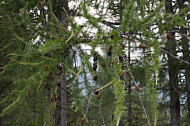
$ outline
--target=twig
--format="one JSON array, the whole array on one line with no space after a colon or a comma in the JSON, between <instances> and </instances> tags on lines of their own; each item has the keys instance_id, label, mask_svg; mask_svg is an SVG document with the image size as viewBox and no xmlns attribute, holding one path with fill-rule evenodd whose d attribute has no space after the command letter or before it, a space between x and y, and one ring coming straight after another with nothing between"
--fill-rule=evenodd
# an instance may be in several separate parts
<instances>
[{"instance_id":1,"label":"twig","mask_svg":"<svg viewBox=\"0 0 190 126\"><path fill-rule=\"evenodd\" d=\"M58 28L60 28L66 30L67 32L71 32L69 30L61 26L59 26L55 24L52 22L48 22L48 24L50 24ZM60 35L63 36L65 35Z\"/></svg>"},{"instance_id":2,"label":"twig","mask_svg":"<svg viewBox=\"0 0 190 126\"><path fill-rule=\"evenodd\" d=\"M94 91L96 84L95 84L90 94L90 95L87 106L86 111L84 116L84 120L86 118L90 105L92 93Z\"/></svg>"},{"instance_id":3,"label":"twig","mask_svg":"<svg viewBox=\"0 0 190 126\"><path fill-rule=\"evenodd\" d=\"M99 104L99 108L102 120L104 126L106 126L105 123L102 111L100 100L98 100Z\"/></svg>"},{"instance_id":4,"label":"twig","mask_svg":"<svg viewBox=\"0 0 190 126\"><path fill-rule=\"evenodd\" d=\"M139 100L143 108L147 121L149 126L151 126L150 123L150 121L149 121L147 113L142 100L140 92L138 92ZM125 65L126 65L131 77L133 80L135 85L137 85L137 84L131 71L127 63L126 64L126 60L124 56L123 57L124 61Z\"/></svg>"},{"instance_id":5,"label":"twig","mask_svg":"<svg viewBox=\"0 0 190 126\"><path fill-rule=\"evenodd\" d=\"M63 107L62 108L71 112L81 117L83 116L83 114L75 111L71 109ZM93 120L100 121L97 119L93 118L89 116L87 116L88 118Z\"/></svg>"},{"instance_id":6,"label":"twig","mask_svg":"<svg viewBox=\"0 0 190 126\"><path fill-rule=\"evenodd\" d=\"M102 22L106 23L105 22L108 24L113 25L120 25L122 23L118 22L112 22L103 20Z\"/></svg>"},{"instance_id":7,"label":"twig","mask_svg":"<svg viewBox=\"0 0 190 126\"><path fill-rule=\"evenodd\" d=\"M171 56L172 58L177 59L177 60L189 65L190 65L190 63L187 61L180 58L179 58L168 51L162 48L161 47L161 51Z\"/></svg>"},{"instance_id":8,"label":"twig","mask_svg":"<svg viewBox=\"0 0 190 126\"><path fill-rule=\"evenodd\" d=\"M124 35L124 33L118 28L104 20L100 23L102 23L116 30L121 34L119 35Z\"/></svg>"}]
</instances>

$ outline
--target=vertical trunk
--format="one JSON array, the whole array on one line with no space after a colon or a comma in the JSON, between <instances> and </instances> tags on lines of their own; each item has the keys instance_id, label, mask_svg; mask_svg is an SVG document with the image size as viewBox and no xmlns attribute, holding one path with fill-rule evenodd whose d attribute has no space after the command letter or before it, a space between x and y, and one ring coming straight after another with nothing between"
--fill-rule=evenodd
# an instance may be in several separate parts
<instances>
[{"instance_id":1,"label":"vertical trunk","mask_svg":"<svg viewBox=\"0 0 190 126\"><path fill-rule=\"evenodd\" d=\"M67 111L66 100L66 84L65 75L65 71L63 71L61 75L61 86L60 84L61 88L61 126L67 126L67 112L66 109Z\"/></svg>"},{"instance_id":2,"label":"vertical trunk","mask_svg":"<svg viewBox=\"0 0 190 126\"><path fill-rule=\"evenodd\" d=\"M129 97L128 102L128 118L129 126L132 126L132 111L131 98ZM128 43L128 60L130 66L130 40ZM128 91L129 96L131 95L131 84L129 80Z\"/></svg>"},{"instance_id":3,"label":"vertical trunk","mask_svg":"<svg viewBox=\"0 0 190 126\"><path fill-rule=\"evenodd\" d=\"M170 110L171 122L171 126L179 126L180 122L180 107L179 92L177 92L178 88L177 79L177 71L175 65L172 63L174 62L173 59L170 58L172 57L168 58L169 71L169 75L170 81L169 80L170 92Z\"/></svg>"},{"instance_id":4,"label":"vertical trunk","mask_svg":"<svg viewBox=\"0 0 190 126\"><path fill-rule=\"evenodd\" d=\"M56 0L54 4L54 6L53 10L55 15L59 21L60 23L63 27L67 27L67 16L64 10L65 9L67 13L69 12L68 1L69 0Z\"/></svg>"},{"instance_id":5,"label":"vertical trunk","mask_svg":"<svg viewBox=\"0 0 190 126\"><path fill-rule=\"evenodd\" d=\"M189 125L190 123L190 67L186 67L185 71L185 75L187 87L188 90L187 97L188 111L188 116L187 117ZM189 54L188 52L188 55L187 60L188 60L190 52ZM188 47L189 47L189 46L188 45ZM189 61L190 61L190 60L189 59Z\"/></svg>"},{"instance_id":6,"label":"vertical trunk","mask_svg":"<svg viewBox=\"0 0 190 126\"><path fill-rule=\"evenodd\" d=\"M187 118L189 122L188 122L190 125L190 119L189 121L190 117L190 67L187 65L185 65L185 74L186 86L188 90L187 91L187 102L188 114ZM183 35L182 40L183 44L182 42L183 50L183 56L184 60L189 61L190 61L189 56L190 52L189 54L189 46L188 41ZM184 28L182 28L181 31L182 34L187 34L187 30Z\"/></svg>"},{"instance_id":7,"label":"vertical trunk","mask_svg":"<svg viewBox=\"0 0 190 126\"><path fill-rule=\"evenodd\" d=\"M124 120L123 122L124 118L122 118L119 123L119 126L124 126Z\"/></svg>"},{"instance_id":8,"label":"vertical trunk","mask_svg":"<svg viewBox=\"0 0 190 126\"><path fill-rule=\"evenodd\" d=\"M129 126L132 126L132 110L131 99L127 99L129 100L128 107L128 118ZM131 95L131 84L129 82L128 91L129 95Z\"/></svg>"},{"instance_id":9,"label":"vertical trunk","mask_svg":"<svg viewBox=\"0 0 190 126\"><path fill-rule=\"evenodd\" d=\"M178 90L177 75L178 72L177 67L177 63L175 59L173 59L169 54L168 57L168 62L169 78L170 95L170 113L171 121L170 125L173 126L179 126L180 122L180 107L179 92L176 90ZM166 48L169 49L170 52L175 55L176 53L176 44L174 36L176 34L173 32L168 32L167 34L172 36L170 37L168 37L168 42L167 40ZM173 13L172 0L166 0L165 3L166 13Z\"/></svg>"},{"instance_id":10,"label":"vertical trunk","mask_svg":"<svg viewBox=\"0 0 190 126\"><path fill-rule=\"evenodd\" d=\"M122 14L123 12L124 0L120 0L120 4L119 7L120 5L119 11L120 9L119 14L120 18L120 22L122 22L122 17L123 15ZM119 126L124 126L125 125L124 121L124 117L122 117L119 123ZM124 80L124 83L122 84L126 85L126 81L125 78L121 78ZM123 69L122 67L123 71L125 68L124 67L125 65L123 63ZM123 52L123 54L124 54L124 53ZM127 101L127 100L126 99L126 101Z\"/></svg>"},{"instance_id":11,"label":"vertical trunk","mask_svg":"<svg viewBox=\"0 0 190 126\"><path fill-rule=\"evenodd\" d=\"M55 2L54 0L53 7L53 11L55 15L59 21L62 26L62 27L67 28L67 17L66 13L69 12L68 1L69 0L56 0ZM61 83L60 85L61 89L60 93L61 95L60 99L61 103L61 126L67 126L67 105L66 107L67 103L66 99L67 93L66 83L65 76L65 71L63 67L63 71L61 75ZM65 8L65 12L64 10Z\"/></svg>"},{"instance_id":12,"label":"vertical trunk","mask_svg":"<svg viewBox=\"0 0 190 126\"><path fill-rule=\"evenodd\" d=\"M188 39L183 35L187 35L187 29L183 27L181 27L181 31L180 32L182 37L181 41L183 49L183 56L184 60L189 61L190 61L189 56L190 53L188 52L190 51L189 48L189 43ZM186 86L188 90L187 93L187 102L188 114L187 116L188 122L190 125L190 119L189 121L190 117L190 68L186 63L185 66L185 74ZM179 9L183 9L184 8L184 4L185 0L178 0Z\"/></svg>"}]
</instances>

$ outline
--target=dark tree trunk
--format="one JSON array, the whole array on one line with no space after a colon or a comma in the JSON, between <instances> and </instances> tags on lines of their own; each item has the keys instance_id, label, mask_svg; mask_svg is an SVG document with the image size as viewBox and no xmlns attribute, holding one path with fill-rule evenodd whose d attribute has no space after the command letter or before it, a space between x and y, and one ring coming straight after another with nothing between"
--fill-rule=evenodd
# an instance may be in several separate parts
<instances>
[{"instance_id":1,"label":"dark tree trunk","mask_svg":"<svg viewBox=\"0 0 190 126\"><path fill-rule=\"evenodd\" d=\"M172 61L169 57L168 65L169 63L169 75L170 81L169 80L170 91L170 110L171 122L171 126L179 126L180 122L180 107L179 92L176 90L178 90L177 75L177 71L173 63L173 59Z\"/></svg>"},{"instance_id":2,"label":"dark tree trunk","mask_svg":"<svg viewBox=\"0 0 190 126\"><path fill-rule=\"evenodd\" d=\"M128 118L129 126L132 126L132 111L131 98L129 97L128 101ZM128 55L128 61L130 66L130 40L128 43L128 50L129 48ZM131 96L131 84L129 80L128 91L129 96L130 96Z\"/></svg>"},{"instance_id":3,"label":"dark tree trunk","mask_svg":"<svg viewBox=\"0 0 190 126\"><path fill-rule=\"evenodd\" d=\"M188 90L187 97L188 111L188 116L187 117L189 125L190 123L190 67L187 67L185 70L185 75L187 87ZM188 53L188 57L186 58L189 58L189 55L190 53ZM186 60L189 60L190 61L189 59Z\"/></svg>"},{"instance_id":4,"label":"dark tree trunk","mask_svg":"<svg viewBox=\"0 0 190 126\"><path fill-rule=\"evenodd\" d=\"M188 115L187 117L189 125L190 123L190 66L186 65L185 66L185 74L186 86L188 91L187 92L187 101ZM190 42L186 39L187 38L182 35L183 36L182 39L183 55L184 60L189 61L190 61L189 56L190 52L189 54L189 46L188 42ZM187 34L187 30L184 28L182 28L181 31L182 34Z\"/></svg>"},{"instance_id":5,"label":"dark tree trunk","mask_svg":"<svg viewBox=\"0 0 190 126\"><path fill-rule=\"evenodd\" d=\"M179 126L180 122L180 104L178 88L177 77L178 72L177 63L175 59L173 59L169 54L168 56L168 61L169 79L170 95L170 113L171 121L170 125L173 126ZM167 32L168 35L172 37L168 37L168 42L167 40L166 48L168 48L171 53L175 55L176 53L176 44L174 36L176 34L173 32ZM166 0L165 3L166 13L173 13L172 0Z\"/></svg>"},{"instance_id":6,"label":"dark tree trunk","mask_svg":"<svg viewBox=\"0 0 190 126\"><path fill-rule=\"evenodd\" d=\"M122 121L125 119L122 118L119 123L119 126L124 126L124 122Z\"/></svg>"},{"instance_id":7,"label":"dark tree trunk","mask_svg":"<svg viewBox=\"0 0 190 126\"><path fill-rule=\"evenodd\" d=\"M66 109L67 111L66 100L66 84L65 75L65 71L63 71L61 75L61 126L67 126L67 112Z\"/></svg>"},{"instance_id":8,"label":"dark tree trunk","mask_svg":"<svg viewBox=\"0 0 190 126\"><path fill-rule=\"evenodd\" d=\"M187 29L183 27L181 27L181 31L180 32L182 37L181 41L183 49L183 56L184 60L189 61L190 61L189 54L190 56L189 43L188 39L184 36L187 35ZM187 102L188 114L187 117L189 125L190 123L190 68L186 63L185 65L185 74L186 86L188 91L187 92ZM184 8L184 4L185 0L178 0L178 3L179 9L183 9ZM181 16L183 16L182 14Z\"/></svg>"},{"instance_id":9,"label":"dark tree trunk","mask_svg":"<svg viewBox=\"0 0 190 126\"><path fill-rule=\"evenodd\" d=\"M68 0L57 0L54 2L54 6L53 10L55 15L59 21L60 23L63 27L67 27L67 15L64 10L64 8L69 15L69 13Z\"/></svg>"},{"instance_id":10,"label":"dark tree trunk","mask_svg":"<svg viewBox=\"0 0 190 126\"><path fill-rule=\"evenodd\" d=\"M68 18L66 13L70 14L69 13L68 0L56 0L55 2L54 0L53 7L53 11L55 15L59 21L59 23L63 26L61 27L67 28L67 18ZM61 98L60 96L61 106L60 104L61 108L61 126L67 126L67 98L66 100L67 93L67 89L65 77L65 71L63 67L63 71L60 77L61 78L61 82L60 87L61 87L60 92ZM64 10L65 8L65 12Z\"/></svg>"}]
</instances>

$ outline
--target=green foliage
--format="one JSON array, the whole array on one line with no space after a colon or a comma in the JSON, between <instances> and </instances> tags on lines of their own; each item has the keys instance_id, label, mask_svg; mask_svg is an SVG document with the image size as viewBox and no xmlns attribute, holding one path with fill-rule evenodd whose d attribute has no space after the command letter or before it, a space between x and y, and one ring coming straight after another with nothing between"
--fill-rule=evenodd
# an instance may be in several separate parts
<instances>
[{"instance_id":1,"label":"green foliage","mask_svg":"<svg viewBox=\"0 0 190 126\"><path fill-rule=\"evenodd\" d=\"M16 0L10 1L6 0L0 4L1 17L0 24L1 39L0 50L0 81L1 85L0 90L1 94L0 101L1 110L0 121L4 125L60 125L60 90L62 90L59 85L60 81L60 74L64 71L65 74L67 95L67 123L72 126L79 125L81 120L87 112L84 125L98 126L103 125L103 119L106 125L118 125L123 122L126 125L147 125L147 120L150 120L151 125L168 125L169 115L168 109L161 106L168 103L168 93L156 89L168 87L167 72L168 68L166 63L167 57L161 53L161 49L165 48L165 32L170 31L175 27L180 29L180 27L188 28L189 26L185 19L188 15L189 7L182 9L177 13L173 15L164 12L164 2L157 1L131 0L127 2L123 0L117 1L110 0L102 2L95 0L80 1L76 14L71 16L68 6L68 1L62 2L58 0L54 1L48 1L43 3L39 0L27 1L22 0L20 1ZM116 22L120 22L116 25L110 24L113 29L109 30L103 28L103 20L107 18L109 12L111 14L110 19L115 18ZM74 20L75 15L81 15L88 20L84 25L78 25ZM93 59L97 55L97 70L93 69ZM90 7L97 9L97 17L90 13ZM182 120L186 121L187 110L184 106ZM84 44L92 47L91 51L83 49ZM98 30L92 35L91 31L88 31L88 27ZM100 98L95 94L93 88L100 93ZM178 81L183 86L185 85L181 77ZM136 82L140 87L139 92L135 87ZM137 47L141 43L145 47ZM60 64L62 71L57 68ZM49 9L43 9L44 5ZM121 75L121 71L124 71L124 75ZM120 60L125 58L125 62ZM94 79L96 74L97 80ZM182 96L186 93L182 92ZM88 104L89 108L87 113ZM135 56L136 54L141 56Z\"/></svg>"}]
</instances>

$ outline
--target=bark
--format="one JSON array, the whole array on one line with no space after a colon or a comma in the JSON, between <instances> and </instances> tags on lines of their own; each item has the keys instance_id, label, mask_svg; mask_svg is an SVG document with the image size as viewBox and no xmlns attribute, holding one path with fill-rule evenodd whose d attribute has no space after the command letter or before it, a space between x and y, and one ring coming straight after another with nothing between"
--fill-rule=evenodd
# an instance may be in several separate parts
<instances>
[{"instance_id":1,"label":"bark","mask_svg":"<svg viewBox=\"0 0 190 126\"><path fill-rule=\"evenodd\" d=\"M124 121L123 120L125 119L122 118L119 123L119 126L124 126Z\"/></svg>"},{"instance_id":2,"label":"bark","mask_svg":"<svg viewBox=\"0 0 190 126\"><path fill-rule=\"evenodd\" d=\"M128 118L129 126L132 126L132 111L131 98L129 97L128 101ZM131 49L130 44L130 40L128 43L128 50L129 48L128 55L128 60L130 66L130 47ZM131 84L129 80L128 91L129 96L130 96L131 96Z\"/></svg>"},{"instance_id":3,"label":"bark","mask_svg":"<svg viewBox=\"0 0 190 126\"><path fill-rule=\"evenodd\" d=\"M187 102L188 114L187 118L190 125L190 67L187 65L185 65L185 74L186 86L188 91L187 92ZM189 54L189 46L188 41L183 35L182 39L183 45L183 54L184 60L189 61L190 61L189 56L190 52ZM182 34L186 34L187 32L188 31L184 28L182 28Z\"/></svg>"},{"instance_id":4,"label":"bark","mask_svg":"<svg viewBox=\"0 0 190 126\"><path fill-rule=\"evenodd\" d=\"M53 2L53 11L55 15L59 21L59 23L63 26L61 27L67 28L67 14L69 13L68 0L57 0ZM67 92L66 84L65 75L65 71L63 67L63 71L60 77L61 77L61 83L60 85L61 89L60 93L61 97L60 101L62 102L60 102L61 104L60 103L61 109L61 126L67 126L67 98L66 100ZM65 12L64 10L65 8Z\"/></svg>"},{"instance_id":5,"label":"bark","mask_svg":"<svg viewBox=\"0 0 190 126\"><path fill-rule=\"evenodd\" d=\"M63 71L61 75L61 86L60 84L61 88L61 126L67 126L67 113L66 98L66 84L65 75L65 71Z\"/></svg>"},{"instance_id":6,"label":"bark","mask_svg":"<svg viewBox=\"0 0 190 126\"><path fill-rule=\"evenodd\" d=\"M69 14L68 0L56 0L58 1L54 3L54 6L53 11L55 15L59 21L60 23L63 27L67 27L67 16L68 13ZM67 13L67 14L66 14L64 10L65 9Z\"/></svg>"},{"instance_id":7,"label":"bark","mask_svg":"<svg viewBox=\"0 0 190 126\"><path fill-rule=\"evenodd\" d=\"M183 27L181 27L181 31L180 32L182 37L181 41L183 49L183 57L185 61L190 61L189 57L190 53L189 47L189 43L188 39L183 35L187 35L187 29ZM188 114L187 116L188 122L190 125L190 119L189 121L190 117L190 68L187 64L183 64L185 65L185 76L187 91L187 102ZM179 9L183 9L184 8L184 4L185 0L178 0L178 3ZM182 14L181 16L183 16Z\"/></svg>"},{"instance_id":8,"label":"bark","mask_svg":"<svg viewBox=\"0 0 190 126\"><path fill-rule=\"evenodd\" d=\"M190 123L190 67L188 67L185 69L185 73L187 88L188 90L187 97L188 111L188 116L187 117L189 125ZM190 53L188 53L188 57L189 55ZM188 60L188 59L187 58L187 60Z\"/></svg>"},{"instance_id":9,"label":"bark","mask_svg":"<svg viewBox=\"0 0 190 126\"><path fill-rule=\"evenodd\" d=\"M175 61L169 54L168 56L168 63L169 79L170 95L170 116L171 120L170 125L173 126L179 126L180 122L180 104L178 88L177 77L178 71L176 59ZM171 35L171 38L167 40L166 48L168 48L172 54L176 55L176 44L174 36L176 34L173 32L168 32L166 33ZM167 13L173 13L172 0L166 0L165 3L166 14Z\"/></svg>"}]
</instances>

